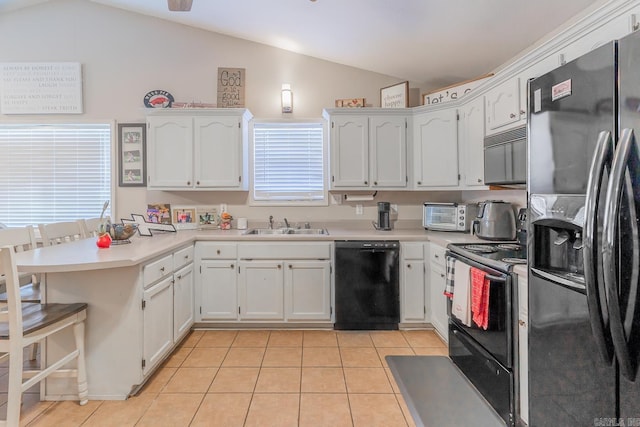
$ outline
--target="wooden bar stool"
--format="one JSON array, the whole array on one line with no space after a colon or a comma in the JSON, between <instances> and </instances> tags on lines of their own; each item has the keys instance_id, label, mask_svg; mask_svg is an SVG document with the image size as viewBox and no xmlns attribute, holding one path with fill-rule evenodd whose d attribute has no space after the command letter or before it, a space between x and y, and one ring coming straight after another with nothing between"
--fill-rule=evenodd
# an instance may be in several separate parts
<instances>
[{"instance_id":1,"label":"wooden bar stool","mask_svg":"<svg viewBox=\"0 0 640 427\"><path fill-rule=\"evenodd\" d=\"M8 301L0 304L0 352L4 353L0 360L9 358L9 376L7 410L6 420L0 422L0 426L19 426L22 393L48 376L53 374L57 377L77 378L79 404L84 405L88 400L84 344L84 323L87 307L87 303L59 304L44 304L22 303L20 297L18 275L15 262L15 249L11 246L0 247L0 274L4 275L7 287ZM67 328L72 328L75 339L75 348L57 361L47 366L42 362L39 370L23 370L23 349ZM61 368L75 358L78 366L73 369L63 369Z\"/></svg>"}]
</instances>

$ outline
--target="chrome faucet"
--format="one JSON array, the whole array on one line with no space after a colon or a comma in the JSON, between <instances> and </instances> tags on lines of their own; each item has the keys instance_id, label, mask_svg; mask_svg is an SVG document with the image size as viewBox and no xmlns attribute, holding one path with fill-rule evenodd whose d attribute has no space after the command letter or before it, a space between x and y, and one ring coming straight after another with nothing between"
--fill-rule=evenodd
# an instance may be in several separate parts
<instances>
[{"instance_id":1,"label":"chrome faucet","mask_svg":"<svg viewBox=\"0 0 640 427\"><path fill-rule=\"evenodd\" d=\"M269 217L269 229L273 229L273 217L271 214Z\"/></svg>"},{"instance_id":2,"label":"chrome faucet","mask_svg":"<svg viewBox=\"0 0 640 427\"><path fill-rule=\"evenodd\" d=\"M287 229L290 228L290 225L287 219L288 218L284 218L284 222Z\"/></svg>"}]
</instances>

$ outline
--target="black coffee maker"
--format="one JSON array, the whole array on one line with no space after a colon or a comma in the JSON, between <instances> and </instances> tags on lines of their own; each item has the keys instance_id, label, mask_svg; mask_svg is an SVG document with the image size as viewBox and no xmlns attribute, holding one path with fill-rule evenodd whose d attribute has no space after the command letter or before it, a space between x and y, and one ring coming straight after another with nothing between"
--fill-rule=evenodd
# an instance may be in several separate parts
<instances>
[{"instance_id":1,"label":"black coffee maker","mask_svg":"<svg viewBox=\"0 0 640 427\"><path fill-rule=\"evenodd\" d=\"M392 230L391 226L390 213L391 209L390 202L378 202L378 219L377 223L374 223L374 227L378 230Z\"/></svg>"}]
</instances>

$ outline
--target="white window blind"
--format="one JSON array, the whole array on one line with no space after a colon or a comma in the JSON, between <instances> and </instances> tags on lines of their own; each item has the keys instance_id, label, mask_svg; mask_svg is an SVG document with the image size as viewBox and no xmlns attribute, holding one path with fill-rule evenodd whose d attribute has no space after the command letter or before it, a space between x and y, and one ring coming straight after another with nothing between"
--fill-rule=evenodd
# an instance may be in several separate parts
<instances>
[{"instance_id":1,"label":"white window blind","mask_svg":"<svg viewBox=\"0 0 640 427\"><path fill-rule=\"evenodd\" d=\"M282 202L289 201L324 201L326 192L324 187L323 128L323 123L254 123L254 130L253 141L254 146L253 173L253 200L260 201Z\"/></svg>"},{"instance_id":2,"label":"white window blind","mask_svg":"<svg viewBox=\"0 0 640 427\"><path fill-rule=\"evenodd\" d=\"M111 124L0 124L0 222L13 227L79 219L99 216L105 201L111 199Z\"/></svg>"}]
</instances>

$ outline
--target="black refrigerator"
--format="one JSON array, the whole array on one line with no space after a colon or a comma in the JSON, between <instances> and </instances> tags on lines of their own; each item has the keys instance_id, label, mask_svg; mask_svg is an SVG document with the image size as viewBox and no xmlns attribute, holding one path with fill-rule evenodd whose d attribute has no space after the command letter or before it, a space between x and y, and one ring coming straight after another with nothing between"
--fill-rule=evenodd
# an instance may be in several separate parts
<instances>
[{"instance_id":1,"label":"black refrigerator","mask_svg":"<svg viewBox=\"0 0 640 427\"><path fill-rule=\"evenodd\" d=\"M557 426L640 425L640 376L638 370L640 343L640 298L639 285L640 151L637 139L640 135L640 32L596 48L587 54L529 82L528 152L529 164L528 186L530 217L528 240L529 360L529 426Z\"/></svg>"}]
</instances>

